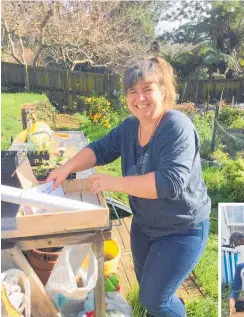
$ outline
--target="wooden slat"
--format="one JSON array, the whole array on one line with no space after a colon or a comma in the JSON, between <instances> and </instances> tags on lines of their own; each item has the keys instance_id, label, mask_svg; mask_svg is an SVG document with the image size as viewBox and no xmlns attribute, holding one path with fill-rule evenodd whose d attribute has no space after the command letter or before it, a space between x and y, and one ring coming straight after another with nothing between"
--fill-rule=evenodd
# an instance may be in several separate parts
<instances>
[{"instance_id":1,"label":"wooden slat","mask_svg":"<svg viewBox=\"0 0 244 317\"><path fill-rule=\"evenodd\" d=\"M122 218L122 226L119 226L118 229L120 235L124 246L125 251L127 251L131 249L130 242L130 236L127 229L125 222L124 218L123 220Z\"/></svg>"},{"instance_id":2,"label":"wooden slat","mask_svg":"<svg viewBox=\"0 0 244 317\"><path fill-rule=\"evenodd\" d=\"M94 204L99 205L100 205L100 203L97 195L90 192L83 192L82 195L82 201L85 202Z\"/></svg>"},{"instance_id":3,"label":"wooden slat","mask_svg":"<svg viewBox=\"0 0 244 317\"><path fill-rule=\"evenodd\" d=\"M118 227L113 226L112 233L112 235L116 237L117 242L119 245L122 253L123 252L125 251L125 246L123 242L123 240L119 232ZM113 224L118 224L118 221L117 220L113 220Z\"/></svg>"},{"instance_id":4,"label":"wooden slat","mask_svg":"<svg viewBox=\"0 0 244 317\"><path fill-rule=\"evenodd\" d=\"M95 310L94 317L105 317L105 299L104 278L104 242L96 242L98 243L93 243L93 250L98 262L98 277L94 291L94 302Z\"/></svg>"},{"instance_id":5,"label":"wooden slat","mask_svg":"<svg viewBox=\"0 0 244 317\"><path fill-rule=\"evenodd\" d=\"M79 201L83 200L82 197L81 192L77 191L75 192L71 192L65 193L66 198L75 200Z\"/></svg>"},{"instance_id":6,"label":"wooden slat","mask_svg":"<svg viewBox=\"0 0 244 317\"><path fill-rule=\"evenodd\" d=\"M125 298L126 294L130 291L130 284L127 276L124 269L121 258L119 262L118 274L120 278L120 282L119 282L121 289L120 287L120 292Z\"/></svg>"},{"instance_id":7,"label":"wooden slat","mask_svg":"<svg viewBox=\"0 0 244 317\"><path fill-rule=\"evenodd\" d=\"M135 284L137 280L136 281L136 276L134 270L134 266L132 257L131 253L124 253L123 255L122 253L121 261L127 277L127 279L129 282L130 287L131 287Z\"/></svg>"},{"instance_id":8,"label":"wooden slat","mask_svg":"<svg viewBox=\"0 0 244 317\"><path fill-rule=\"evenodd\" d=\"M131 226L132 220L132 216L130 217L123 218L124 222L125 225L128 233L130 235Z\"/></svg>"},{"instance_id":9,"label":"wooden slat","mask_svg":"<svg viewBox=\"0 0 244 317\"><path fill-rule=\"evenodd\" d=\"M39 249L43 248L52 247L63 247L64 245L75 244L79 244L93 242L91 241L97 242L111 239L111 230L104 230L101 235L96 233L100 233L100 231L94 232L95 231L89 232L72 232L63 234L63 233L47 236L46 235L40 236L36 236L12 239L2 239L1 244L2 242L2 249L11 248L15 245L18 245L21 250Z\"/></svg>"},{"instance_id":10,"label":"wooden slat","mask_svg":"<svg viewBox=\"0 0 244 317\"><path fill-rule=\"evenodd\" d=\"M109 226L109 211L105 208L100 210L74 211L59 212L47 214L41 214L22 216L17 217L13 220L14 222L13 229L16 221L17 224L17 229L9 230L2 231L2 238L13 238L39 235L52 234L74 230L106 228L110 227Z\"/></svg>"}]
</instances>

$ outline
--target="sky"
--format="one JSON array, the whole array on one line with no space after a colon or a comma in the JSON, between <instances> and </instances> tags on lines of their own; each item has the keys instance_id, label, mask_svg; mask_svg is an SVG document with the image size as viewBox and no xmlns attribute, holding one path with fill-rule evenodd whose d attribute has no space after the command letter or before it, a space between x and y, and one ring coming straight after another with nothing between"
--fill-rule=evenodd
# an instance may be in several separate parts
<instances>
[{"instance_id":1,"label":"sky","mask_svg":"<svg viewBox=\"0 0 244 317\"><path fill-rule=\"evenodd\" d=\"M162 21L158 23L158 24L155 30L157 36L158 36L165 31L171 31L174 29L176 29L185 24L193 20L189 19L176 20L173 22L165 21L164 22L162 18ZM182 6L181 0L177 0L173 1L168 1L174 4L167 12L167 13L171 14L172 11L174 11ZM194 2L194 0L188 0L189 4L190 3ZM209 2L209 1L200 0L199 2ZM210 3L206 6L210 6L211 8L211 5ZM195 17L197 17L197 12L196 15Z\"/></svg>"}]
</instances>

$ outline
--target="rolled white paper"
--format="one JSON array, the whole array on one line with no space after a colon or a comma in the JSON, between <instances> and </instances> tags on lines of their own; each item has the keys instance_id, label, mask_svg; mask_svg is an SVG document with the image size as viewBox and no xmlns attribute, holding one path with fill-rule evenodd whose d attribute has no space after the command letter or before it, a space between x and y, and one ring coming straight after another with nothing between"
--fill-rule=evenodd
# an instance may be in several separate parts
<instances>
[{"instance_id":1,"label":"rolled white paper","mask_svg":"<svg viewBox=\"0 0 244 317\"><path fill-rule=\"evenodd\" d=\"M30 191L8 186L4 185L1 185L1 200L7 202L18 204L21 204L34 207L45 209L52 211L70 211L95 210L99 210L104 208L98 205L80 201L50 195L36 192L34 193Z\"/></svg>"}]
</instances>

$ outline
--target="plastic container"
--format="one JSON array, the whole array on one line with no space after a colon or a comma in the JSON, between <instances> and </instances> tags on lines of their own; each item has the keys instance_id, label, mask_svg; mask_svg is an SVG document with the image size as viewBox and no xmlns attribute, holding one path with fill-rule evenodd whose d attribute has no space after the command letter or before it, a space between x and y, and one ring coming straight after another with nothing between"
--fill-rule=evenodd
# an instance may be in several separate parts
<instances>
[{"instance_id":1,"label":"plastic container","mask_svg":"<svg viewBox=\"0 0 244 317\"><path fill-rule=\"evenodd\" d=\"M108 241L104 241L104 275L106 276L112 274L117 273L118 269L118 263L121 255L121 251L119 245L113 240L106 240ZM88 256L83 262L82 267L85 268L87 267L88 263Z\"/></svg>"},{"instance_id":2,"label":"plastic container","mask_svg":"<svg viewBox=\"0 0 244 317\"><path fill-rule=\"evenodd\" d=\"M121 255L121 251L119 245L113 240L109 240L104 242L104 272L105 276L110 274L115 273L118 271L118 263Z\"/></svg>"}]
</instances>

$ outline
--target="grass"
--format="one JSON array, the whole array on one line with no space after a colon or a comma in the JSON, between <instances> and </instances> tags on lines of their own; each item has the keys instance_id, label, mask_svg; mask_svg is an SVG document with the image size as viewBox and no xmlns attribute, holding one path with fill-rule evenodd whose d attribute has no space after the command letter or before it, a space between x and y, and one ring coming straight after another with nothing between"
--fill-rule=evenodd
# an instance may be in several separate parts
<instances>
[{"instance_id":1,"label":"grass","mask_svg":"<svg viewBox=\"0 0 244 317\"><path fill-rule=\"evenodd\" d=\"M229 301L230 297L231 287L229 286L222 285L221 300L221 316L224 317L228 317L229 315Z\"/></svg>"},{"instance_id":2,"label":"grass","mask_svg":"<svg viewBox=\"0 0 244 317\"><path fill-rule=\"evenodd\" d=\"M213 297L216 301L218 297L218 282L217 284L218 276L218 236L215 234L211 233L208 241L207 246L200 261L196 267L194 271L195 275L196 275L198 284L204 289L204 293L210 297Z\"/></svg>"},{"instance_id":3,"label":"grass","mask_svg":"<svg viewBox=\"0 0 244 317\"><path fill-rule=\"evenodd\" d=\"M1 112L1 120L2 124L1 137L1 146L2 150L6 149L10 146L11 142L11 137L15 138L23 129L22 125L21 114L21 105L29 103L33 103L37 101L46 101L47 99L46 95L42 94L26 93L11 93L13 94L6 93L2 93L1 98L2 103Z\"/></svg>"},{"instance_id":4,"label":"grass","mask_svg":"<svg viewBox=\"0 0 244 317\"><path fill-rule=\"evenodd\" d=\"M186 303L187 317L217 317L218 315L218 311L217 306L218 308L218 302L210 297L208 297L206 298L192 299Z\"/></svg>"}]
</instances>

